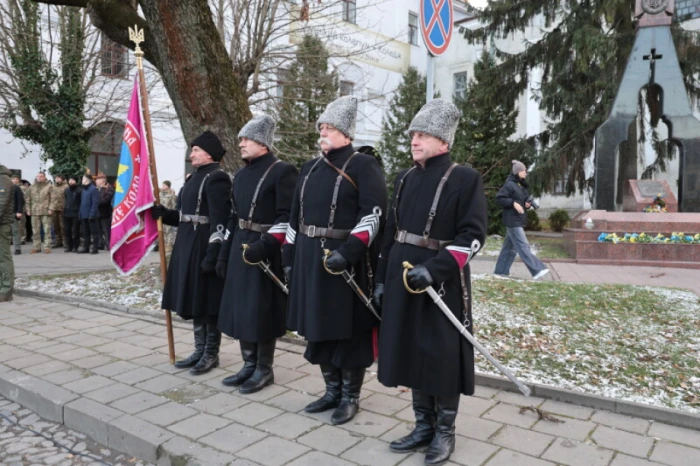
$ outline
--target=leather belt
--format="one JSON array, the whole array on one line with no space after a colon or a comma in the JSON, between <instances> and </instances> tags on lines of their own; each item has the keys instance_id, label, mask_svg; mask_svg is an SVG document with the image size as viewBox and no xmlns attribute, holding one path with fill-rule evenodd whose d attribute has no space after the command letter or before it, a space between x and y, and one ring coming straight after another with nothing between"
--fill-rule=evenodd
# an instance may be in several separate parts
<instances>
[{"instance_id":1,"label":"leather belt","mask_svg":"<svg viewBox=\"0 0 700 466\"><path fill-rule=\"evenodd\" d=\"M439 251L453 242L454 241L443 241L422 236L410 233L405 230L396 231L395 237L395 241L402 244L409 244L423 248Z\"/></svg>"},{"instance_id":2,"label":"leather belt","mask_svg":"<svg viewBox=\"0 0 700 466\"><path fill-rule=\"evenodd\" d=\"M352 230L344 230L331 228L317 227L313 225L303 225L303 223L300 227L300 233L310 238L320 238L341 239L339 240L346 239L350 234Z\"/></svg>"},{"instance_id":3,"label":"leather belt","mask_svg":"<svg viewBox=\"0 0 700 466\"><path fill-rule=\"evenodd\" d=\"M266 233L273 225L264 225L252 222L253 221L247 220L239 219L238 225L240 229L250 230L255 232Z\"/></svg>"},{"instance_id":4,"label":"leather belt","mask_svg":"<svg viewBox=\"0 0 700 466\"><path fill-rule=\"evenodd\" d=\"M189 215L180 213L180 223L209 224L209 217L205 216L195 215Z\"/></svg>"}]
</instances>

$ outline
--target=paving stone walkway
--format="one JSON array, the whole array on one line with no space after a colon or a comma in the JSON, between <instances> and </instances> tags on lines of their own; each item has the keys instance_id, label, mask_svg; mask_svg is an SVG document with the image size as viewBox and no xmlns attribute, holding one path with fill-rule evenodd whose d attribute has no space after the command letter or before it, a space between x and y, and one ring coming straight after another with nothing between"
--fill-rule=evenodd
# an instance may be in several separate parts
<instances>
[{"instance_id":1,"label":"paving stone walkway","mask_svg":"<svg viewBox=\"0 0 700 466\"><path fill-rule=\"evenodd\" d=\"M423 453L403 455L390 453L387 443L411 431L413 418L409 391L381 386L372 367L368 372L362 393L361 410L352 422L338 427L330 425L330 412L307 416L302 408L325 390L318 369L306 363L297 344L279 343L275 363L275 384L258 393L248 396L221 385L222 378L238 370L242 365L237 342L224 338L220 368L197 378L168 364L164 327L158 320L18 296L13 302L0 304L0 394L30 408L38 415L86 434L106 447L161 465L262 465L269 466L334 465L407 466L423 464ZM478 387L475 397L463 397L457 424L457 448L449 465L530 466L562 464L576 466L649 466L653 465L692 466L700 465L700 432L613 413ZM186 326L175 328L176 350L179 355L190 354L191 332ZM520 406L536 406L564 421L560 424L541 419L533 412L520 413Z\"/></svg>"},{"instance_id":2,"label":"paving stone walkway","mask_svg":"<svg viewBox=\"0 0 700 466\"><path fill-rule=\"evenodd\" d=\"M109 465L122 466L153 466L130 456L122 454L97 443L82 433L74 431L61 424L44 420L31 410L0 396L0 465L14 466L33 465L45 465L68 466L78 465L97 466Z\"/></svg>"}]
</instances>

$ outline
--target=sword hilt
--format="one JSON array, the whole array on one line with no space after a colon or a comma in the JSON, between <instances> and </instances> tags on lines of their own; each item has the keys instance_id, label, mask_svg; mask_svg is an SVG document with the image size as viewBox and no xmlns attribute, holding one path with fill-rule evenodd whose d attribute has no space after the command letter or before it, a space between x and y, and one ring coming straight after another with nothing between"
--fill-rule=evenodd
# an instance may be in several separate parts
<instances>
[{"instance_id":1,"label":"sword hilt","mask_svg":"<svg viewBox=\"0 0 700 466\"><path fill-rule=\"evenodd\" d=\"M245 251L251 247L247 244L242 244L242 246L241 246L243 251L242 254L242 258L244 262L245 263L249 265L254 266L258 265L263 261L261 261L254 263L248 261L245 256Z\"/></svg>"},{"instance_id":2,"label":"sword hilt","mask_svg":"<svg viewBox=\"0 0 700 466\"><path fill-rule=\"evenodd\" d=\"M326 262L328 258L332 255L332 252L328 249L324 249L323 252L324 252L323 265L326 271L331 274L334 275L341 275L345 272L344 271L336 272L333 271L328 268Z\"/></svg>"},{"instance_id":3,"label":"sword hilt","mask_svg":"<svg viewBox=\"0 0 700 466\"><path fill-rule=\"evenodd\" d=\"M415 267L409 262L405 260L402 264L404 268L403 277L403 282L406 289L409 293L414 294L421 294L426 292L428 288L421 290L412 289L408 283L407 275L409 270L413 269Z\"/></svg>"}]
</instances>

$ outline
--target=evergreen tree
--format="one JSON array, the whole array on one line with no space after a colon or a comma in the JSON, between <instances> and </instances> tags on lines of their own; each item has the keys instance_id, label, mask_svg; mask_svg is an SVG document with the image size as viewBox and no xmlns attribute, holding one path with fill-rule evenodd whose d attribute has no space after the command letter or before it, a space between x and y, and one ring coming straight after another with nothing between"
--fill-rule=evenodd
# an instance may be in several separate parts
<instances>
[{"instance_id":1,"label":"evergreen tree","mask_svg":"<svg viewBox=\"0 0 700 466\"><path fill-rule=\"evenodd\" d=\"M85 45L84 27L81 23L80 8L60 7L58 31L60 35L58 47L60 57L57 69L42 51L41 21L39 8L36 3L29 0L16 1L10 20L14 30L22 32L15 35L15 47L8 53L12 71L17 80L19 99L19 115L3 115L2 125L16 137L37 144L42 148L42 159L54 161L49 171L53 174L77 174L83 171L90 151L88 145L89 133L83 125L85 119L84 110L86 93L83 84L83 57Z\"/></svg>"},{"instance_id":2,"label":"evergreen tree","mask_svg":"<svg viewBox=\"0 0 700 466\"><path fill-rule=\"evenodd\" d=\"M328 104L336 98L338 82L336 73L330 70L328 52L320 39L312 35L305 35L296 52L296 58L284 76L282 98L278 106L278 123L277 134L280 138L275 145L278 157L300 166L319 152L316 122Z\"/></svg>"},{"instance_id":3,"label":"evergreen tree","mask_svg":"<svg viewBox=\"0 0 700 466\"><path fill-rule=\"evenodd\" d=\"M496 64L495 60L488 52L484 52L479 61L474 64L474 76L468 86L465 99L456 98L455 103L462 113L451 154L453 161L469 166L480 172L483 178L488 203L489 219L488 234L502 234L504 230L501 217L501 209L495 201L496 194L511 172L511 160L516 159L528 163L532 150L529 142L524 139L511 139L516 130L518 113L512 101L506 101L499 95L494 93L494 89L489 83Z\"/></svg>"},{"instance_id":4,"label":"evergreen tree","mask_svg":"<svg viewBox=\"0 0 700 466\"><path fill-rule=\"evenodd\" d=\"M545 24L540 41L527 43L525 51L515 56L495 51L499 64L489 76L491 94L500 96L514 103L528 86L529 72L535 69L542 69L542 77L537 96L542 111L552 121L538 137L543 149L536 156L534 169L529 178L531 185L549 191L562 174L567 173L569 194L578 188L582 193L594 180L586 178L584 163L592 153L595 130L607 119L624 72L635 38L634 0L499 0L490 2L480 15L484 28L476 31L464 30L464 35L471 42L488 43L494 37L508 37L511 33L523 32L536 18L542 18ZM700 70L700 43L697 34L683 30L678 23L673 23L672 31L688 94L695 103L700 95L700 82L695 78ZM671 151L662 151L658 155L664 158Z\"/></svg>"},{"instance_id":5,"label":"evergreen tree","mask_svg":"<svg viewBox=\"0 0 700 466\"><path fill-rule=\"evenodd\" d=\"M387 180L393 190L393 180L400 171L411 166L412 160L410 149L410 138L408 132L409 125L416 114L425 103L426 87L426 78L420 74L416 68L411 66L402 77L402 81L396 90L390 102L388 110L383 118L381 138L377 146L377 150L381 155L387 175Z\"/></svg>"}]
</instances>

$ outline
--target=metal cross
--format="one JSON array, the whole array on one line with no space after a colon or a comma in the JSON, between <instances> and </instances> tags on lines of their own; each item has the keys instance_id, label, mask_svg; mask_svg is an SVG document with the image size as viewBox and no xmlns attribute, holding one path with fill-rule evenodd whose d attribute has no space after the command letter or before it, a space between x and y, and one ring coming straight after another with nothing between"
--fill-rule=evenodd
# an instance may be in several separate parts
<instances>
[{"instance_id":1,"label":"metal cross","mask_svg":"<svg viewBox=\"0 0 700 466\"><path fill-rule=\"evenodd\" d=\"M656 59L662 59L664 55L656 54L656 49L652 47L650 55L643 55L643 60L650 60L650 78L649 83L655 83L655 77Z\"/></svg>"}]
</instances>

